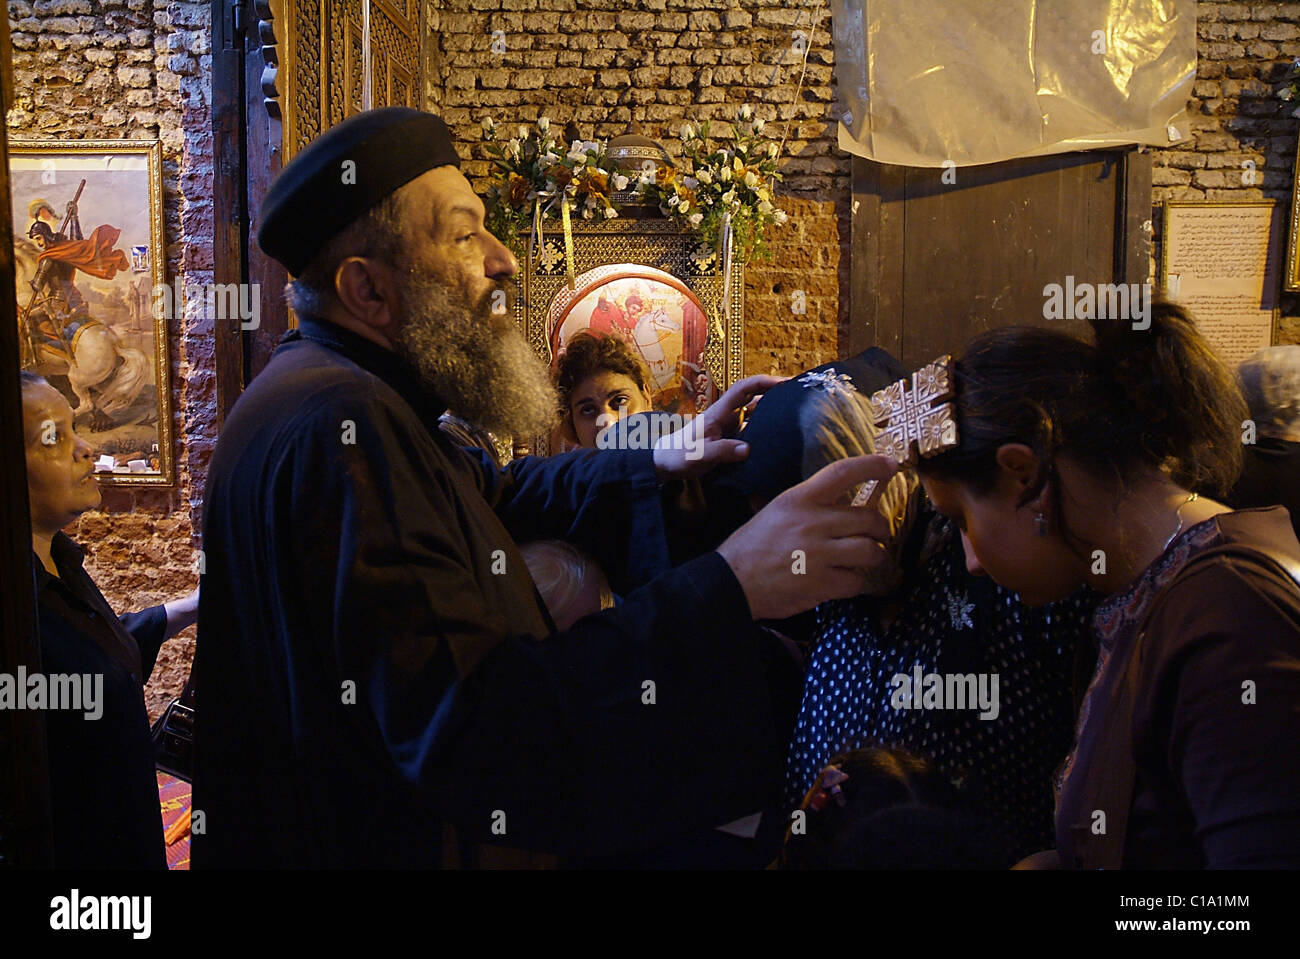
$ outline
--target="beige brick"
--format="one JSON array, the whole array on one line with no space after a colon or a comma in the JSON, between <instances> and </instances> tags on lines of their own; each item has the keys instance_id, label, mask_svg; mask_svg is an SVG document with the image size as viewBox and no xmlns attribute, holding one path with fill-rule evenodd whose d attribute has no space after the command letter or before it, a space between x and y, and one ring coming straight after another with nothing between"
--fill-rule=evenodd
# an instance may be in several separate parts
<instances>
[{"instance_id":1,"label":"beige brick","mask_svg":"<svg viewBox=\"0 0 1300 959\"><path fill-rule=\"evenodd\" d=\"M597 73L597 80L600 86L612 88L622 88L628 86L631 81L630 73L625 70L604 70Z\"/></svg>"},{"instance_id":2,"label":"beige brick","mask_svg":"<svg viewBox=\"0 0 1300 959\"><path fill-rule=\"evenodd\" d=\"M1261 27L1259 35L1261 39L1269 41L1286 41L1300 38L1300 26L1292 23L1264 23Z\"/></svg>"},{"instance_id":3,"label":"beige brick","mask_svg":"<svg viewBox=\"0 0 1300 959\"><path fill-rule=\"evenodd\" d=\"M1239 59L1246 55L1245 47L1240 43L1207 43L1199 46L1202 55L1210 59L1222 60Z\"/></svg>"},{"instance_id":4,"label":"beige brick","mask_svg":"<svg viewBox=\"0 0 1300 959\"><path fill-rule=\"evenodd\" d=\"M618 53L611 49L595 49L586 51L581 54L580 61L584 66L591 68L609 67L614 61Z\"/></svg>"},{"instance_id":5,"label":"beige brick","mask_svg":"<svg viewBox=\"0 0 1300 959\"><path fill-rule=\"evenodd\" d=\"M730 49L726 49L719 51L719 63L730 65L747 65L755 62L755 56L754 51L747 47L738 47Z\"/></svg>"},{"instance_id":6,"label":"beige brick","mask_svg":"<svg viewBox=\"0 0 1300 959\"><path fill-rule=\"evenodd\" d=\"M640 87L647 88L652 88L660 86L668 80L670 72L669 68L659 67L642 67L631 72L631 78L633 83Z\"/></svg>"},{"instance_id":7,"label":"beige brick","mask_svg":"<svg viewBox=\"0 0 1300 959\"><path fill-rule=\"evenodd\" d=\"M1193 185L1200 188L1222 188L1228 185L1227 175L1222 171L1196 170L1193 174L1192 181Z\"/></svg>"},{"instance_id":8,"label":"beige brick","mask_svg":"<svg viewBox=\"0 0 1300 959\"><path fill-rule=\"evenodd\" d=\"M692 63L692 51L678 48L665 48L654 51L654 62L659 65L685 65Z\"/></svg>"},{"instance_id":9,"label":"beige brick","mask_svg":"<svg viewBox=\"0 0 1300 959\"><path fill-rule=\"evenodd\" d=\"M548 75L546 71L538 70L525 70L514 72L509 85L515 90L534 90L541 89L545 83ZM549 75L554 76L554 72Z\"/></svg>"},{"instance_id":10,"label":"beige brick","mask_svg":"<svg viewBox=\"0 0 1300 959\"><path fill-rule=\"evenodd\" d=\"M675 66L670 69L668 80L669 85L675 87L683 87L687 86L696 80L699 75L699 71L689 66Z\"/></svg>"},{"instance_id":11,"label":"beige brick","mask_svg":"<svg viewBox=\"0 0 1300 959\"><path fill-rule=\"evenodd\" d=\"M625 31L636 31L653 29L656 25L656 18L652 12L634 12L630 11L617 14L616 22L619 29Z\"/></svg>"}]
</instances>

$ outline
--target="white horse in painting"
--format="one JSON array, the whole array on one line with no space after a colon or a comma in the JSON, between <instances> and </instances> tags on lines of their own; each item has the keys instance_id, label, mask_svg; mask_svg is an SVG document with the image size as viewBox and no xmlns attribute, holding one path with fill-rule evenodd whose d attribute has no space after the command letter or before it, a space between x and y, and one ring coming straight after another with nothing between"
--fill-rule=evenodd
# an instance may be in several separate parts
<instances>
[{"instance_id":1,"label":"white horse in painting","mask_svg":"<svg viewBox=\"0 0 1300 959\"><path fill-rule=\"evenodd\" d=\"M28 360L27 367L42 376L66 375L78 401L73 417L90 414L92 428L104 429L113 427L112 416L133 405L143 389L152 382L151 365L147 356L140 350L123 345L115 332L107 325L93 320L82 325L70 338L71 362L63 355L63 350L50 348L41 338L36 337L36 355ZM34 243L22 238L15 242L15 275L20 321L33 293L32 282L36 275L39 250ZM29 331L20 329L18 334L26 340Z\"/></svg>"}]
</instances>

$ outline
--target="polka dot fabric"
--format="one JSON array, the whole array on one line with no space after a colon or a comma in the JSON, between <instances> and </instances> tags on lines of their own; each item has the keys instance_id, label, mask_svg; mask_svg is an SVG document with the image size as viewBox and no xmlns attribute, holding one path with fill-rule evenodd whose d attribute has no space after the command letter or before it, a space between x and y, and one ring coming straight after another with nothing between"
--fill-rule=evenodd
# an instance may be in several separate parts
<instances>
[{"instance_id":1,"label":"polka dot fabric","mask_svg":"<svg viewBox=\"0 0 1300 959\"><path fill-rule=\"evenodd\" d=\"M803 698L787 765L787 801L795 807L829 759L842 749L876 745L899 747L932 760L941 771L960 785L989 820L1000 848L1017 858L1053 846L1053 773L1071 747L1073 718L1072 679L1077 646L1086 636L1096 597L1085 591L1037 611L1021 605L1014 594L966 571L960 537L951 536L903 587L895 620L882 628L879 603L866 596L819 606L816 641L807 666ZM981 709L894 708L894 675L912 676L917 665L924 674L981 674L998 676L996 718L980 719Z\"/></svg>"}]
</instances>

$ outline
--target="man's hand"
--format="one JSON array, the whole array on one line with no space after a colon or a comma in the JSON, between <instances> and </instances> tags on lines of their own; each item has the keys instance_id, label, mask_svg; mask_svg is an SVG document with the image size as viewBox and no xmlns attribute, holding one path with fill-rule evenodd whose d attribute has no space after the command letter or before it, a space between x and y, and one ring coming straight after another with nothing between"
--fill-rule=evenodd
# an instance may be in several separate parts
<instances>
[{"instance_id":1,"label":"man's hand","mask_svg":"<svg viewBox=\"0 0 1300 959\"><path fill-rule=\"evenodd\" d=\"M741 411L752 408L765 391L782 382L785 378L766 375L755 375L738 381L707 409L689 422L683 429L659 439L654 448L654 461L657 478L661 481L699 477L719 464L743 460L748 454L748 445L734 437L739 428Z\"/></svg>"},{"instance_id":2,"label":"man's hand","mask_svg":"<svg viewBox=\"0 0 1300 959\"><path fill-rule=\"evenodd\" d=\"M835 461L802 483L783 492L731 536L717 550L729 564L744 590L754 619L783 619L827 601L858 595L867 583L863 570L877 566L886 556L881 544L889 538L889 522L874 508L837 505L848 492L869 479L885 481L899 469L892 459L876 454Z\"/></svg>"}]
</instances>

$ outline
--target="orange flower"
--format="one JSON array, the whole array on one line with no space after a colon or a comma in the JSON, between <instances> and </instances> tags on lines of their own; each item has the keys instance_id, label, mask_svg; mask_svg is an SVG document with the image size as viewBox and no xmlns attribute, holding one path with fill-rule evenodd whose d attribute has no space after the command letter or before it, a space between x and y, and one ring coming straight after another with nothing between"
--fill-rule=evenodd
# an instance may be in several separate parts
<instances>
[{"instance_id":1,"label":"orange flower","mask_svg":"<svg viewBox=\"0 0 1300 959\"><path fill-rule=\"evenodd\" d=\"M514 207L521 207L525 202L532 183L526 178L517 174L511 174L508 183L508 193L509 203Z\"/></svg>"},{"instance_id":2,"label":"orange flower","mask_svg":"<svg viewBox=\"0 0 1300 959\"><path fill-rule=\"evenodd\" d=\"M577 192L581 194L590 194L604 195L608 188L608 175L588 168L580 176Z\"/></svg>"},{"instance_id":3,"label":"orange flower","mask_svg":"<svg viewBox=\"0 0 1300 959\"><path fill-rule=\"evenodd\" d=\"M671 188L676 180L677 173L676 168L664 165L658 167L656 174L656 184L666 190Z\"/></svg>"}]
</instances>

